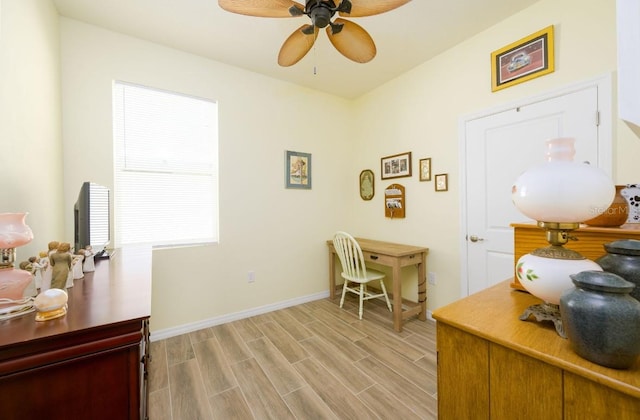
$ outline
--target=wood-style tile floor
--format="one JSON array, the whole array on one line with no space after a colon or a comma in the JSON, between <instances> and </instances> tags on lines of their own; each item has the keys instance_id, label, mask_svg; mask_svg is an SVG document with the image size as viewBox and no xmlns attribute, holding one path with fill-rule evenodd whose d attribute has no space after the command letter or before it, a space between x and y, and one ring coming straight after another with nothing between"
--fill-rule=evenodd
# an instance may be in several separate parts
<instances>
[{"instance_id":1,"label":"wood-style tile floor","mask_svg":"<svg viewBox=\"0 0 640 420\"><path fill-rule=\"evenodd\" d=\"M149 369L149 414L151 420L242 419L437 419L435 325L432 321L406 320L401 334L393 331L391 314L381 301L366 302L362 321L357 318L357 302L349 301L342 310L336 302L320 300L150 343L152 359Z\"/></svg>"}]
</instances>

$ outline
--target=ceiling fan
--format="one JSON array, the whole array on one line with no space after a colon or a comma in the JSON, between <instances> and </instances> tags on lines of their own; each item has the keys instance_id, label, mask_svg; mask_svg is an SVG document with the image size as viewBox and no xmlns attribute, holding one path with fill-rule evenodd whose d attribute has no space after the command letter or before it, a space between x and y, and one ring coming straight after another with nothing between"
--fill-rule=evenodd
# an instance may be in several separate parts
<instances>
[{"instance_id":1,"label":"ceiling fan","mask_svg":"<svg viewBox=\"0 0 640 420\"><path fill-rule=\"evenodd\" d=\"M342 17L364 17L383 13L394 9L407 3L412 0L307 0L304 6L296 1L288 0L218 0L220 7L229 12L251 16L262 17L293 17L308 16L311 20L311 24L304 24L290 35L283 44L278 55L278 64L284 67L292 66L302 59L314 45L320 29L326 27L326 32L330 41L339 52L349 59L359 63L367 63L376 56L376 46L370 35L359 25L349 20L341 18L332 19L337 12Z\"/></svg>"}]
</instances>

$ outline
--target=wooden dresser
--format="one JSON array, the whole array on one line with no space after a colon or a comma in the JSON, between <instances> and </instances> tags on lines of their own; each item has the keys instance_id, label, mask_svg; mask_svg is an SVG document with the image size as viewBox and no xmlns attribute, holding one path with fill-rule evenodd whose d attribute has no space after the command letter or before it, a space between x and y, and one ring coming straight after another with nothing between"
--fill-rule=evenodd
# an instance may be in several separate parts
<instances>
[{"instance_id":1,"label":"wooden dresser","mask_svg":"<svg viewBox=\"0 0 640 420\"><path fill-rule=\"evenodd\" d=\"M35 312L0 322L0 416L3 420L16 419L119 419L137 419L146 417L146 364L148 357L149 320L151 308L151 249L120 250L109 260L97 260L95 273L87 273L69 289L68 313L59 319L36 323Z\"/></svg>"},{"instance_id":2,"label":"wooden dresser","mask_svg":"<svg viewBox=\"0 0 640 420\"><path fill-rule=\"evenodd\" d=\"M598 227L592 227L583 225L578 229L571 232L570 235L575 240L570 240L564 247L577 251L585 257L589 259L594 260L606 254L603 245L617 240L626 239L635 239L640 240L640 224L626 224L619 227L612 228ZM529 223L514 223L511 225L514 229L514 267L518 260L521 256L528 253L537 248L548 246L545 235L545 231L537 226L534 222ZM511 287L523 289L518 280L515 276Z\"/></svg>"},{"instance_id":3,"label":"wooden dresser","mask_svg":"<svg viewBox=\"0 0 640 420\"><path fill-rule=\"evenodd\" d=\"M438 414L441 419L577 419L581 420L596 419L640 420L640 359L630 370L615 370L592 363L580 357L571 350L568 340L559 338L551 322L520 321L518 317L528 306L542 302L538 298L510 287L510 279L434 311L433 316L437 322L438 379Z\"/></svg>"}]
</instances>

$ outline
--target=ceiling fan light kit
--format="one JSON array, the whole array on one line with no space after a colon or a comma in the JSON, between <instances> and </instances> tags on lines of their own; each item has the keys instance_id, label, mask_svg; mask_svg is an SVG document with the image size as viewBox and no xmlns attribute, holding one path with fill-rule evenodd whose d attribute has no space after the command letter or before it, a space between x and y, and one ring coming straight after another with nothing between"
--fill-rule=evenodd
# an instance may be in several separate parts
<instances>
[{"instance_id":1,"label":"ceiling fan light kit","mask_svg":"<svg viewBox=\"0 0 640 420\"><path fill-rule=\"evenodd\" d=\"M220 7L228 12L257 17L293 17L308 16L312 22L300 27L286 39L281 48L278 57L278 64L284 67L292 66L302 59L313 46L318 35L319 29L324 28L331 43L342 55L351 60L360 63L370 62L376 55L376 47L374 41L365 29L350 20L339 18L332 20L336 12L342 17L362 17L380 14L394 9L407 3L412 0L306 0L305 5L291 0L254 0L241 2L232 0L218 0Z\"/></svg>"}]
</instances>

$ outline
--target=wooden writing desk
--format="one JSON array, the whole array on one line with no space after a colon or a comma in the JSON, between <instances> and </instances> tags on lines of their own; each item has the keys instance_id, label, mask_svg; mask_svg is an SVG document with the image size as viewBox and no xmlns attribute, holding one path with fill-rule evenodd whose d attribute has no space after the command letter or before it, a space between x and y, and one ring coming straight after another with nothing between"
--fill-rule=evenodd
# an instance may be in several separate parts
<instances>
[{"instance_id":1,"label":"wooden writing desk","mask_svg":"<svg viewBox=\"0 0 640 420\"><path fill-rule=\"evenodd\" d=\"M428 248L393 243L360 238L356 238L362 250L366 261L392 268L392 292L394 329L398 332L402 331L402 320L416 314L420 320L426 320L426 260ZM401 287L401 267L416 265L418 272L418 303L412 305L408 304L409 308L404 311L402 307L403 301ZM336 254L332 240L326 241L329 249L329 284L330 298L335 299L336 284L335 279L335 258Z\"/></svg>"}]
</instances>

